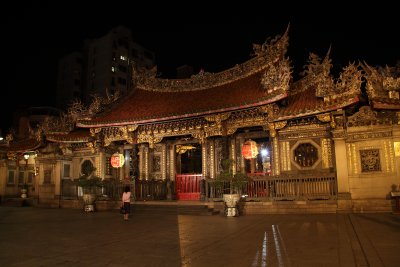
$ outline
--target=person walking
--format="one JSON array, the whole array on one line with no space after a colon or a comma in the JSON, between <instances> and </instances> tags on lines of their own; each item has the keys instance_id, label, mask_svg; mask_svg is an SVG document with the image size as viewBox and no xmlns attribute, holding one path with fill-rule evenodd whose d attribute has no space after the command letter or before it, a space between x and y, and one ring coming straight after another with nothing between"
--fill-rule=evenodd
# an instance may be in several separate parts
<instances>
[{"instance_id":1,"label":"person walking","mask_svg":"<svg viewBox=\"0 0 400 267\"><path fill-rule=\"evenodd\" d=\"M124 189L124 191L122 195L122 206L124 207L125 213L123 214L124 218L125 222L126 221L129 219L130 209L130 199L131 195L130 188L127 184Z\"/></svg>"}]
</instances>

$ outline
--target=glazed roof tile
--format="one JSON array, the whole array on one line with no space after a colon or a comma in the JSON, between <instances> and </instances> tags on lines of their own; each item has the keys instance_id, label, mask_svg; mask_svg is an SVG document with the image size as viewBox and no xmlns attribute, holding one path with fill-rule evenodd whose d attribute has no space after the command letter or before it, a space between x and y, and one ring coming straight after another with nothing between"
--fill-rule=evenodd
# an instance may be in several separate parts
<instances>
[{"instance_id":1,"label":"glazed roof tile","mask_svg":"<svg viewBox=\"0 0 400 267\"><path fill-rule=\"evenodd\" d=\"M323 98L319 98L315 96L315 88L310 87L305 90L291 94L290 94L286 100L287 101L287 105L281 108L278 116L277 120L289 119L291 118L312 115L330 111L345 107L359 101L359 96L352 96L340 97L336 98L332 101L324 102Z\"/></svg>"},{"instance_id":2,"label":"glazed roof tile","mask_svg":"<svg viewBox=\"0 0 400 267\"><path fill-rule=\"evenodd\" d=\"M107 126L113 126L144 123L158 121L162 121L209 114L220 112L229 111L261 105L273 102L286 97L287 93L274 93L268 94L261 84L262 71L260 71L246 77L222 85L195 91L166 92L137 89L129 96L113 109L96 117L89 121L82 121L78 124L80 127Z\"/></svg>"},{"instance_id":3,"label":"glazed roof tile","mask_svg":"<svg viewBox=\"0 0 400 267\"><path fill-rule=\"evenodd\" d=\"M68 133L59 133L47 134L46 136L46 140L53 142L66 143L74 143L85 142L89 141L90 135L91 137L89 130L85 129L77 129Z\"/></svg>"},{"instance_id":4,"label":"glazed roof tile","mask_svg":"<svg viewBox=\"0 0 400 267\"><path fill-rule=\"evenodd\" d=\"M27 151L34 150L41 146L41 142L38 141L34 138L26 138L28 139L23 139L19 140L11 141L9 145L5 145L5 144L0 147L0 150L3 151L24 152Z\"/></svg>"}]
</instances>

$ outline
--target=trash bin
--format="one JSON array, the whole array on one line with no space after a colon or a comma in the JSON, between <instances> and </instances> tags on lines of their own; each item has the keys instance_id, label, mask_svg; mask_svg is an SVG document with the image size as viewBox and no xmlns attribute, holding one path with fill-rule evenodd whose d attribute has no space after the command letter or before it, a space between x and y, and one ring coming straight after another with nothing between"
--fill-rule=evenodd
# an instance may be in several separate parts
<instances>
[{"instance_id":1,"label":"trash bin","mask_svg":"<svg viewBox=\"0 0 400 267\"><path fill-rule=\"evenodd\" d=\"M393 198L395 202L394 211L393 213L400 214L400 191L393 192L392 190L391 195L392 199Z\"/></svg>"}]
</instances>

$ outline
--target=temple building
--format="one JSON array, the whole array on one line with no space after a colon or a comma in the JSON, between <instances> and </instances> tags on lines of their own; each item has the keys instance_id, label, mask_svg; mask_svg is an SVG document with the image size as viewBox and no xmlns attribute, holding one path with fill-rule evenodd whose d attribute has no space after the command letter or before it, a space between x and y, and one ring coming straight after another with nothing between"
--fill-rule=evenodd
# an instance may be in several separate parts
<instances>
[{"instance_id":1,"label":"temple building","mask_svg":"<svg viewBox=\"0 0 400 267\"><path fill-rule=\"evenodd\" d=\"M219 73L201 72L186 79L159 79L155 71L134 67L132 71L133 90L126 94L95 98L89 107L76 103L63 116L47 120L38 127L30 129L29 135L18 139L10 133L0 148L0 194L3 202L12 197L19 197L21 186L28 184L27 198L33 204L63 207L81 207L82 190L75 182L83 173L83 166L92 165L96 175L105 182L98 197L99 205L113 207L109 203L120 197L122 185L130 184L134 192L133 201L149 200L164 201L192 200L213 205L222 198L223 190L215 186L214 180L222 170L222 160L229 159L234 164L230 166L232 174L241 173L249 177L248 181L241 189L243 212L249 214L320 212L324 213L345 212L392 211L393 202L389 193L398 189L400 182L400 67L374 67L365 62L348 64L336 78L331 72L330 50L324 58L311 54L300 79L294 81L291 63L286 54L289 42L288 31L261 45L254 44L254 58Z\"/></svg>"}]
</instances>

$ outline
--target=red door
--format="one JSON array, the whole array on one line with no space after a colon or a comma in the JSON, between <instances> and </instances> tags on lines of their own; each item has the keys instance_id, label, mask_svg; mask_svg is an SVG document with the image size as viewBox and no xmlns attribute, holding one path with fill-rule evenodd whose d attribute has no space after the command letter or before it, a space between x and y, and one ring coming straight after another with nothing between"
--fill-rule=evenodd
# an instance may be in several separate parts
<instances>
[{"instance_id":1,"label":"red door","mask_svg":"<svg viewBox=\"0 0 400 267\"><path fill-rule=\"evenodd\" d=\"M202 174L177 174L176 177L176 185L177 199L180 200L200 200L200 182L202 178Z\"/></svg>"}]
</instances>

